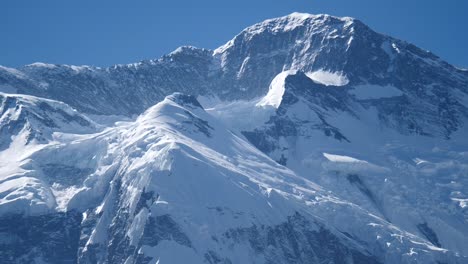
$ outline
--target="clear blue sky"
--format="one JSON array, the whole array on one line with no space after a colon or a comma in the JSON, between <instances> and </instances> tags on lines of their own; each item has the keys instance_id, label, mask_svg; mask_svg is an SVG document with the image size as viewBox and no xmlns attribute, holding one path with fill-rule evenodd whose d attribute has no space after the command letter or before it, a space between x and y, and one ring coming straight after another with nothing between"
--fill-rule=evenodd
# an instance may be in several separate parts
<instances>
[{"instance_id":1,"label":"clear blue sky","mask_svg":"<svg viewBox=\"0 0 468 264\"><path fill-rule=\"evenodd\" d=\"M39 61L53 63L104 66L120 63L128 63L146 59L158 58L182 45L190 45L207 48L215 48L223 44L244 28L265 19L285 15L293 12L324 13L340 16L350 16L358 18L376 30L408 41L433 52L451 63L461 67L468 67L468 1L464 0L291 0L234 0L230 1L216 0L127 0L0 0L0 65L15 67Z\"/></svg>"}]
</instances>

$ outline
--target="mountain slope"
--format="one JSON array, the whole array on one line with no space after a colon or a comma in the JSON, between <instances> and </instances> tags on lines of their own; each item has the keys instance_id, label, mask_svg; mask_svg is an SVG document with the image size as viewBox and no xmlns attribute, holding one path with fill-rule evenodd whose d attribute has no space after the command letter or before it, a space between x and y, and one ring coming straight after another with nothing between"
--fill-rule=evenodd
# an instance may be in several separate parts
<instances>
[{"instance_id":1,"label":"mountain slope","mask_svg":"<svg viewBox=\"0 0 468 264\"><path fill-rule=\"evenodd\" d=\"M211 73L212 62L211 51L189 47L182 47L158 60L152 60L126 65L117 65L106 68L83 66L57 65L40 63L36 63L16 69L0 67L0 91L30 94L62 101L86 113L106 115L125 115L130 116L141 113L148 108L161 100L167 95L176 91L189 93L202 92L206 86L206 78ZM200 87L197 91L192 87Z\"/></svg>"},{"instance_id":2,"label":"mountain slope","mask_svg":"<svg viewBox=\"0 0 468 264\"><path fill-rule=\"evenodd\" d=\"M56 202L47 213L32 215L23 224L2 231L6 237L20 237L4 242L0 248L5 254L1 261L10 263L17 261L32 262L34 258L55 264L66 260L84 263L185 263L189 261L193 263L296 263L329 261L333 263L398 263L448 261L455 263L464 261L450 251L432 246L425 238L400 230L385 220L352 203L341 199L310 181L277 164L241 138L228 130L204 111L194 97L175 93L148 110L133 122L125 123L102 132L46 146L27 157L34 163L30 168L28 177L46 180ZM50 240L32 244L21 240L29 227L26 222L32 223L41 238L61 231L58 226L46 226L43 221L59 223L71 235L54 237ZM12 226L11 214L3 212L2 222L7 226ZM72 167L81 171L66 181L65 173ZM62 249L60 243L67 244L67 250Z\"/></svg>"},{"instance_id":3,"label":"mountain slope","mask_svg":"<svg viewBox=\"0 0 468 264\"><path fill-rule=\"evenodd\" d=\"M340 196L364 207L388 221L409 231L436 238L432 239L435 245L443 245L465 254L467 210L462 201L466 200L465 192L466 180L463 176L465 170L466 126L454 133L451 140L392 130L382 123L379 107L385 104L386 100L397 101L401 99L401 94L394 96L363 101L350 95L341 87L322 87L302 73L295 73L283 78L283 84L274 84L285 88L281 102L274 113L264 124L243 133L255 146L280 163L290 168L300 175L319 183L327 189L339 194ZM426 124L425 129L437 131L438 127ZM261 104L250 111L265 111Z\"/></svg>"},{"instance_id":4,"label":"mountain slope","mask_svg":"<svg viewBox=\"0 0 468 264\"><path fill-rule=\"evenodd\" d=\"M0 93L0 187L1 192L0 199L0 213L10 212L34 214L40 214L46 212L56 205L55 194L50 190L46 178L32 176L35 165L35 160L29 158L32 154L50 145L54 145L64 137L71 133L77 134L73 137L99 132L102 128L85 116L63 103L51 100L25 95ZM71 170L62 172L69 177L77 177L78 171ZM47 156L44 160L51 160L54 156ZM57 151L54 155L60 155ZM46 167L50 164L42 164Z\"/></svg>"},{"instance_id":5,"label":"mountain slope","mask_svg":"<svg viewBox=\"0 0 468 264\"><path fill-rule=\"evenodd\" d=\"M83 66L54 65L38 63L15 69L1 67L0 72L0 91L9 92L13 89L19 92L64 101L73 107L87 113L128 115L139 114L172 92L219 97L223 100L249 100L265 95L273 78L281 72L289 70L300 70L323 81L337 84L393 86L412 98L417 97L421 102L419 106L427 104L437 106L440 110L442 119L454 118L453 111L448 105L463 97L466 105L468 73L450 65L431 53L420 49L406 42L376 33L358 20L350 18L341 18L324 15L293 14L284 17L268 20L245 29L225 45L213 51L188 47L183 47L157 60L152 60L126 65L118 65L107 68ZM448 132L456 128L456 124L448 124ZM412 111L410 102L402 110Z\"/></svg>"},{"instance_id":6,"label":"mountain slope","mask_svg":"<svg viewBox=\"0 0 468 264\"><path fill-rule=\"evenodd\" d=\"M465 263L468 257L467 162L468 72L453 67L436 56L413 45L375 32L356 19L294 13L287 16L268 20L246 28L225 45L213 51L184 46L159 59L105 68L36 63L16 69L0 67L0 135L0 262L11 263L333 263ZM85 114L98 120L106 120L107 129L90 120Z\"/></svg>"},{"instance_id":7,"label":"mountain slope","mask_svg":"<svg viewBox=\"0 0 468 264\"><path fill-rule=\"evenodd\" d=\"M25 95L0 93L0 98L1 102L0 107L0 135L0 149L6 149L15 137L23 138L25 145L34 141L41 144L51 140L54 132L92 133L97 131L99 126L87 117L79 113L67 105L61 102Z\"/></svg>"}]
</instances>

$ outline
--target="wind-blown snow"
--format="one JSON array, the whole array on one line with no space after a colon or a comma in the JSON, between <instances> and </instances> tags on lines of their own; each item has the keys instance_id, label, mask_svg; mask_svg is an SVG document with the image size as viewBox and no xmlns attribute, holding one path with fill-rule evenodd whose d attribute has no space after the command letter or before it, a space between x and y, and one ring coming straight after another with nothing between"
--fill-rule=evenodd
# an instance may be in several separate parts
<instances>
[{"instance_id":1,"label":"wind-blown snow","mask_svg":"<svg viewBox=\"0 0 468 264\"><path fill-rule=\"evenodd\" d=\"M349 82L348 78L341 72L332 72L324 70L320 70L312 72L307 72L306 74L309 78L318 83L328 86L344 86L348 84Z\"/></svg>"},{"instance_id":2,"label":"wind-blown snow","mask_svg":"<svg viewBox=\"0 0 468 264\"><path fill-rule=\"evenodd\" d=\"M261 99L257 104L257 106L265 107L268 106L272 106L276 108L278 108L281 103L285 90L285 80L288 75L293 74L297 71L290 70L292 71L285 71L277 75L272 81L270 85L269 90L266 96Z\"/></svg>"}]
</instances>

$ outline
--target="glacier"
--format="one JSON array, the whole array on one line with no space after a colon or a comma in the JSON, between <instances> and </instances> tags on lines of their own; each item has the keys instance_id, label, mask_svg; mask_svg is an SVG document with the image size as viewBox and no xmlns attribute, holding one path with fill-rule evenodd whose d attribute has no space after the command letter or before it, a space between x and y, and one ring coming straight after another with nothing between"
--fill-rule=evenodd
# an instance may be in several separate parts
<instances>
[{"instance_id":1,"label":"glacier","mask_svg":"<svg viewBox=\"0 0 468 264\"><path fill-rule=\"evenodd\" d=\"M468 73L409 43L376 32L355 18L294 13L283 17L266 20L245 29L224 45L214 50L186 46L158 59L108 67L77 66L36 63L17 68L0 67L0 263L370 263L466 263L468 259L467 163Z\"/></svg>"}]
</instances>

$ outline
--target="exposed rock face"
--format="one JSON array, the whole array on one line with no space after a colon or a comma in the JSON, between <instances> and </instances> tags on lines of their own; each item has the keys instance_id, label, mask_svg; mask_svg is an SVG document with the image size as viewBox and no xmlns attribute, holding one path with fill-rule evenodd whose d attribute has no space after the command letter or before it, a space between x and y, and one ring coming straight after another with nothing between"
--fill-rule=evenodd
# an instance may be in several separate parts
<instances>
[{"instance_id":1,"label":"exposed rock face","mask_svg":"<svg viewBox=\"0 0 468 264\"><path fill-rule=\"evenodd\" d=\"M1 225L0 230L1 237L0 250L1 254L0 261L4 263L77 263L78 259L77 253L82 219L81 214L76 212L68 212L66 213L56 213L37 216L11 215L1 216L0 221Z\"/></svg>"},{"instance_id":2,"label":"exposed rock face","mask_svg":"<svg viewBox=\"0 0 468 264\"><path fill-rule=\"evenodd\" d=\"M382 111L389 112L395 117L388 122L403 122L419 133L425 133L423 125L407 116L415 111L434 117L429 122L443 128L442 135L449 137L451 132L458 127L458 116L462 112L466 113L466 107L460 98L467 98L468 73L450 65L431 53L420 49L409 43L376 33L358 20L351 18L340 18L324 15L291 14L285 17L268 20L245 29L225 45L213 51L191 47L183 47L157 60L143 61L139 63L101 68L81 66L34 64L17 69L0 68L0 87L13 87L19 92L60 100L84 112L96 114L118 114L127 115L138 114L163 99L166 95L176 92L195 95L212 95L227 100L249 100L266 94L269 84L276 75L286 70L297 70L327 79L339 77L339 82L335 84L352 86L365 85L393 86L402 91L404 99L380 106Z\"/></svg>"}]
</instances>

